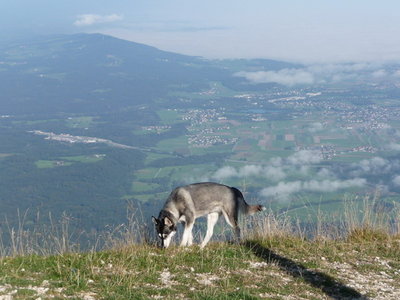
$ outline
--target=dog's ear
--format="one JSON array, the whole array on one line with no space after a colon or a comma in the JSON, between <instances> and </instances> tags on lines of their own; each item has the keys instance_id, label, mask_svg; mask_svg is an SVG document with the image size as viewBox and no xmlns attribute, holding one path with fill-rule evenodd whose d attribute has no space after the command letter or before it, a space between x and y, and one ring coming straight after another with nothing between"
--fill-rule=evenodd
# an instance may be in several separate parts
<instances>
[{"instance_id":1,"label":"dog's ear","mask_svg":"<svg viewBox=\"0 0 400 300\"><path fill-rule=\"evenodd\" d=\"M169 227L173 226L173 222L167 217L165 217L164 220L164 224Z\"/></svg>"},{"instance_id":2,"label":"dog's ear","mask_svg":"<svg viewBox=\"0 0 400 300\"><path fill-rule=\"evenodd\" d=\"M160 221L156 218L153 216L152 215L152 220L154 224L158 224Z\"/></svg>"}]
</instances>

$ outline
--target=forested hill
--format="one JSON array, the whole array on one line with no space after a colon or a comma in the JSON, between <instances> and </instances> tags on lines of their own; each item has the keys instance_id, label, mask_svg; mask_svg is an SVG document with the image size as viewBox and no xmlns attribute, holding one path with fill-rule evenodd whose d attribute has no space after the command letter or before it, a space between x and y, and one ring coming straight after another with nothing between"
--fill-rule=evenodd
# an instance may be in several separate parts
<instances>
[{"instance_id":1,"label":"forested hill","mask_svg":"<svg viewBox=\"0 0 400 300\"><path fill-rule=\"evenodd\" d=\"M0 76L0 88L2 92L2 99L0 106L2 113L95 112L120 109L126 106L148 103L160 97L165 96L170 85L182 85L192 89L204 86L206 75L221 76L221 71L211 67L208 63L196 58L162 51L155 48L98 34L78 34L72 36L66 35L35 39L30 42L21 42L2 44L0 50L1 71Z\"/></svg>"},{"instance_id":2,"label":"forested hill","mask_svg":"<svg viewBox=\"0 0 400 300\"><path fill-rule=\"evenodd\" d=\"M199 58L162 51L152 47L99 34L77 34L35 38L29 40L0 42L0 88L2 92L0 110L2 114L64 112L101 112L122 109L127 106L152 103L162 97L166 97L173 87L185 91L198 91L207 87L210 81L238 82L239 80L232 77L232 73L223 62L210 61ZM254 60L249 67L267 65L273 69L278 69L292 64L266 60ZM241 66L246 65L242 61Z\"/></svg>"}]
</instances>

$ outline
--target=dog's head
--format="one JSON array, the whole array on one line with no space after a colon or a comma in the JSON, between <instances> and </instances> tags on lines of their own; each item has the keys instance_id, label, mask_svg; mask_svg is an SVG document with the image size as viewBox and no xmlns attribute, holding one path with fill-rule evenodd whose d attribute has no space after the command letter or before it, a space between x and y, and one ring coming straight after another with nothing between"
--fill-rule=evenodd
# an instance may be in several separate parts
<instances>
[{"instance_id":1,"label":"dog's head","mask_svg":"<svg viewBox=\"0 0 400 300\"><path fill-rule=\"evenodd\" d=\"M176 225L170 218L166 217L160 219L153 216L152 220L155 225L156 230L158 235L161 240L161 244L162 248L167 248L169 245L173 236L175 235L176 231Z\"/></svg>"}]
</instances>

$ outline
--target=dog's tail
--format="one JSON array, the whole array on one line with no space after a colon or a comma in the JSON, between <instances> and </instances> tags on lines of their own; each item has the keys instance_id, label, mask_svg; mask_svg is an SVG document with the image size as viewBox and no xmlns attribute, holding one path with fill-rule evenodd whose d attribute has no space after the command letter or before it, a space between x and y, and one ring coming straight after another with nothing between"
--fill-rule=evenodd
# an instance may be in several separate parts
<instances>
[{"instance_id":1,"label":"dog's tail","mask_svg":"<svg viewBox=\"0 0 400 300\"><path fill-rule=\"evenodd\" d=\"M244 213L247 215L251 215L261 211L263 211L267 209L263 206L259 204L257 205L248 205L244 199L243 195L240 190L237 189L233 187L230 189L232 189L237 199L241 199L244 205Z\"/></svg>"},{"instance_id":2,"label":"dog's tail","mask_svg":"<svg viewBox=\"0 0 400 300\"><path fill-rule=\"evenodd\" d=\"M246 214L251 215L261 211L263 211L267 209L263 206L258 204L259 205L247 205Z\"/></svg>"}]
</instances>

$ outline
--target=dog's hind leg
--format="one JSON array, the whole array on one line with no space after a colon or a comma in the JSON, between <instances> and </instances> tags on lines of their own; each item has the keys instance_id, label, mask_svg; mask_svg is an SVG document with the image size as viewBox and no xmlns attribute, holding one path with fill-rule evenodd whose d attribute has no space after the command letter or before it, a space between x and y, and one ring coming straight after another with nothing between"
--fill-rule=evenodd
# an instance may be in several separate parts
<instances>
[{"instance_id":1,"label":"dog's hind leg","mask_svg":"<svg viewBox=\"0 0 400 300\"><path fill-rule=\"evenodd\" d=\"M238 224L238 214L229 214L225 211L223 211L223 214L227 223L234 229L235 233L235 238L237 242L240 242L241 238L241 233L240 228Z\"/></svg>"},{"instance_id":2,"label":"dog's hind leg","mask_svg":"<svg viewBox=\"0 0 400 300\"><path fill-rule=\"evenodd\" d=\"M187 245L190 246L193 244L193 233L192 229L194 224L193 222L192 227L190 230L190 233L188 235Z\"/></svg>"},{"instance_id":3,"label":"dog's hind leg","mask_svg":"<svg viewBox=\"0 0 400 300\"><path fill-rule=\"evenodd\" d=\"M203 241L200 246L202 248L206 246L213 234L213 230L215 225L217 222L219 217L219 213L215 212L208 214L207 219L207 230L206 235Z\"/></svg>"},{"instance_id":4,"label":"dog's hind leg","mask_svg":"<svg viewBox=\"0 0 400 300\"><path fill-rule=\"evenodd\" d=\"M237 224L235 228L234 228L235 230L236 242L240 243L241 239L241 231L239 226Z\"/></svg>"}]
</instances>

